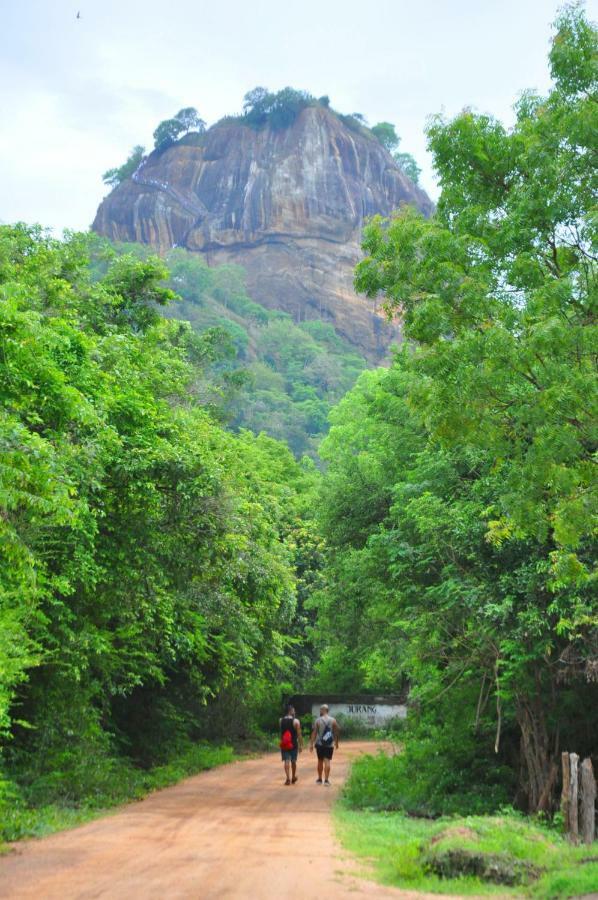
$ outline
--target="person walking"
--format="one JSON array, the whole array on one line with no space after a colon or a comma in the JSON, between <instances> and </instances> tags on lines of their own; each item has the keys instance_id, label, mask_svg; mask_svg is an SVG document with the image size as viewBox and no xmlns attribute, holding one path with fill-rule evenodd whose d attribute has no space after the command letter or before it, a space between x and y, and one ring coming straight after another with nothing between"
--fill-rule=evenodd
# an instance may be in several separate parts
<instances>
[{"instance_id":1,"label":"person walking","mask_svg":"<svg viewBox=\"0 0 598 900\"><path fill-rule=\"evenodd\" d=\"M329 708L327 704L323 704L320 708L320 715L315 721L310 738L310 751L312 753L315 745L317 756L317 776L316 783L330 786L330 769L334 749L338 750L339 742L339 727L336 719L329 715Z\"/></svg>"},{"instance_id":2,"label":"person walking","mask_svg":"<svg viewBox=\"0 0 598 900\"><path fill-rule=\"evenodd\" d=\"M303 743L300 720L295 716L295 710L292 704L287 704L285 714L280 720L280 749L286 777L285 785L287 786L296 783L298 779L297 774L297 762L298 752L303 749Z\"/></svg>"}]
</instances>

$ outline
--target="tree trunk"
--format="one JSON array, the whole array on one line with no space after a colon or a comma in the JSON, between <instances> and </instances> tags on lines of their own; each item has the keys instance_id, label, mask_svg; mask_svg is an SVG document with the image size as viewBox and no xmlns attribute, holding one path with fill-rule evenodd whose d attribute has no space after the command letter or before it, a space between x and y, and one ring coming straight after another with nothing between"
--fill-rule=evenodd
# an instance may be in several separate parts
<instances>
[{"instance_id":1,"label":"tree trunk","mask_svg":"<svg viewBox=\"0 0 598 900\"><path fill-rule=\"evenodd\" d=\"M593 841L595 836L595 816L596 794L596 786L591 759L586 757L581 764L581 833L583 842L590 845Z\"/></svg>"},{"instance_id":2,"label":"tree trunk","mask_svg":"<svg viewBox=\"0 0 598 900\"><path fill-rule=\"evenodd\" d=\"M561 810L563 817L563 825L565 833L568 834L570 825L570 761L568 752L561 753L562 763L562 783L561 806Z\"/></svg>"},{"instance_id":3,"label":"tree trunk","mask_svg":"<svg viewBox=\"0 0 598 900\"><path fill-rule=\"evenodd\" d=\"M569 831L572 841L577 843L579 835L578 814L579 793L578 788L578 766L579 758L578 754L570 753L570 808L569 812L570 826Z\"/></svg>"},{"instance_id":4,"label":"tree trunk","mask_svg":"<svg viewBox=\"0 0 598 900\"><path fill-rule=\"evenodd\" d=\"M525 774L525 790L528 800L528 808L530 813L548 810L552 804L552 794L558 771L556 762L552 755L550 747L551 743L547 729L542 703L539 697L532 698L519 696L517 700L517 718L521 733L521 751Z\"/></svg>"}]
</instances>

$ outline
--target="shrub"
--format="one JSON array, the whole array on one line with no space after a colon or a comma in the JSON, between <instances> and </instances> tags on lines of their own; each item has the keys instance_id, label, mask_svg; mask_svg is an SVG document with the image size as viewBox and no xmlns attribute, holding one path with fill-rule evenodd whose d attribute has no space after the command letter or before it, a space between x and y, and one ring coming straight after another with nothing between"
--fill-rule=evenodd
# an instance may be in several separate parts
<instances>
[{"instance_id":1,"label":"shrub","mask_svg":"<svg viewBox=\"0 0 598 900\"><path fill-rule=\"evenodd\" d=\"M473 736L428 724L425 733L414 733L413 727L405 726L406 740L403 751L391 756L382 753L361 758L354 764L345 791L347 801L351 807L381 810L402 810L410 814L431 817L447 814L479 814L494 811L509 803L513 788L513 775L508 767L483 750L483 744Z\"/></svg>"}]
</instances>

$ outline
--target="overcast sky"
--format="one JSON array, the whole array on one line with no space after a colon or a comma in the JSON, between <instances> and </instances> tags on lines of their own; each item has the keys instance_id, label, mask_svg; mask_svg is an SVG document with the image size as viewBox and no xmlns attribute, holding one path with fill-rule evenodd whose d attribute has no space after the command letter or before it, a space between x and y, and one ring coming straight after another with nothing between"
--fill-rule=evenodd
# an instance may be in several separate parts
<instances>
[{"instance_id":1,"label":"overcast sky","mask_svg":"<svg viewBox=\"0 0 598 900\"><path fill-rule=\"evenodd\" d=\"M434 175L425 148L424 126L428 115L442 111L451 117L466 105L512 122L512 103L523 88L548 89L547 57L551 28L560 0L297 0L21 0L0 0L0 221L37 221L56 229L88 227L106 190L100 176L106 169L122 163L135 143L151 146L151 134L157 123L184 106L195 106L208 124L241 108L243 93L259 84L274 90L287 85L330 96L336 110L363 113L372 124L384 119L395 123L404 149L414 154L423 169L422 185L435 197ZM596 19L598 0L587 0L586 9Z\"/></svg>"}]
</instances>

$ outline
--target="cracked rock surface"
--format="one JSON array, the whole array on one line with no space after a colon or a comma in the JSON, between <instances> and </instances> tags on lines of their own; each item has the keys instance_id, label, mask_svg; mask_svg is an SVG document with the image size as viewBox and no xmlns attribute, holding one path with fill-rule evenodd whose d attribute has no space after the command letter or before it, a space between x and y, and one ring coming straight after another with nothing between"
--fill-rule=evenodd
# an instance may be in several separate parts
<instances>
[{"instance_id":1,"label":"cracked rock surface","mask_svg":"<svg viewBox=\"0 0 598 900\"><path fill-rule=\"evenodd\" d=\"M321 107L304 108L290 128L254 130L239 120L222 121L203 135L191 135L164 151L152 153L132 177L113 190L100 205L92 228L114 240L150 243L162 254L176 245L203 254L209 265L238 264L246 269L249 294L264 305L289 312L296 321L318 318L327 321L374 363L382 358L390 343L401 339L398 324L388 324L371 301L357 295L353 288L353 270L361 255L360 240L364 220L375 214L388 215L405 203L414 205L427 215L434 209L429 197L405 176L388 152L367 134L349 129L333 112Z\"/></svg>"}]
</instances>

